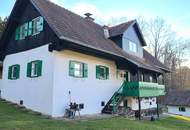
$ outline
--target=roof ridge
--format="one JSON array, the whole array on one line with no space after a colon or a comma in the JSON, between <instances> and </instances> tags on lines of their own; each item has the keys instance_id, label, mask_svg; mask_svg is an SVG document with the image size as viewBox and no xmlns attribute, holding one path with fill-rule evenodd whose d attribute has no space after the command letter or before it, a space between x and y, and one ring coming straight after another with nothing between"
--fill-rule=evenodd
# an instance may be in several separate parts
<instances>
[{"instance_id":1,"label":"roof ridge","mask_svg":"<svg viewBox=\"0 0 190 130\"><path fill-rule=\"evenodd\" d=\"M88 22L92 23L100 27L103 27L101 25L95 22L92 22L85 20L85 18L80 15L76 13L71 10L68 9L53 2L49 0L45 0L45 1L58 7L65 10L66 11L75 15L78 17L79 17L85 21ZM32 0L34 1L36 0Z\"/></svg>"},{"instance_id":2,"label":"roof ridge","mask_svg":"<svg viewBox=\"0 0 190 130\"><path fill-rule=\"evenodd\" d=\"M110 29L123 25L128 24L128 23L136 21L135 19L133 20L132 20L122 23L109 27Z\"/></svg>"}]
</instances>

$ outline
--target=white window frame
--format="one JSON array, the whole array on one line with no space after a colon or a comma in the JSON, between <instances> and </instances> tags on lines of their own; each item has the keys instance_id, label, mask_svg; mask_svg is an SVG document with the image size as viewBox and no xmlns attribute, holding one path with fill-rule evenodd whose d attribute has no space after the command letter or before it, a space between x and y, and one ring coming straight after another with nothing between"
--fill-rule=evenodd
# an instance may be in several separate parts
<instances>
[{"instance_id":1,"label":"white window frame","mask_svg":"<svg viewBox=\"0 0 190 130\"><path fill-rule=\"evenodd\" d=\"M20 26L20 40L26 39L25 38L25 24L24 24Z\"/></svg>"},{"instance_id":2,"label":"white window frame","mask_svg":"<svg viewBox=\"0 0 190 130\"><path fill-rule=\"evenodd\" d=\"M16 66L12 66L11 69L11 79L16 79L16 74L14 78L14 74L17 72L15 72L17 67Z\"/></svg>"},{"instance_id":3,"label":"white window frame","mask_svg":"<svg viewBox=\"0 0 190 130\"><path fill-rule=\"evenodd\" d=\"M37 17L32 20L32 26L33 24L32 29L33 34L32 32L32 34L33 36L39 34L41 32L37 30L39 29L37 27L39 26L37 26L39 21L40 21L41 16L40 16L38 17Z\"/></svg>"},{"instance_id":4,"label":"white window frame","mask_svg":"<svg viewBox=\"0 0 190 130\"><path fill-rule=\"evenodd\" d=\"M79 62L74 62L74 76L77 77L83 77L83 63ZM78 66L79 67L76 66L77 64ZM77 73L78 73L78 74L77 75Z\"/></svg>"},{"instance_id":5,"label":"white window frame","mask_svg":"<svg viewBox=\"0 0 190 130\"><path fill-rule=\"evenodd\" d=\"M31 64L31 76L34 77L38 76L38 71L37 73L38 69L38 62L37 61L33 61ZM36 72L36 73L35 74L35 72Z\"/></svg>"},{"instance_id":6,"label":"white window frame","mask_svg":"<svg viewBox=\"0 0 190 130\"><path fill-rule=\"evenodd\" d=\"M129 41L129 50L136 53L138 52L137 44L135 42Z\"/></svg>"}]
</instances>

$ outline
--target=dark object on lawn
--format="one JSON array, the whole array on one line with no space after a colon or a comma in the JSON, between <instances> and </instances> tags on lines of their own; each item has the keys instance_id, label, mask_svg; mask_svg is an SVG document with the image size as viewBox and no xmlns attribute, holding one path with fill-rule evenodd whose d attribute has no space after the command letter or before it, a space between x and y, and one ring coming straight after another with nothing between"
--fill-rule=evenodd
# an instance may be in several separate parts
<instances>
[{"instance_id":1,"label":"dark object on lawn","mask_svg":"<svg viewBox=\"0 0 190 130\"><path fill-rule=\"evenodd\" d=\"M20 100L20 105L23 105L23 100Z\"/></svg>"},{"instance_id":2,"label":"dark object on lawn","mask_svg":"<svg viewBox=\"0 0 190 130\"><path fill-rule=\"evenodd\" d=\"M153 116L151 116L151 121L155 121L155 117Z\"/></svg>"}]
</instances>

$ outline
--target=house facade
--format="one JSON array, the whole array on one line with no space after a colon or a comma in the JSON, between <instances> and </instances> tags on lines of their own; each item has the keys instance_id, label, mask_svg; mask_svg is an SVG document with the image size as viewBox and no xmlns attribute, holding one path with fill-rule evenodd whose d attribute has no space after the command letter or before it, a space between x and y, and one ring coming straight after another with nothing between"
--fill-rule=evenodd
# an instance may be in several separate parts
<instances>
[{"instance_id":1,"label":"house facade","mask_svg":"<svg viewBox=\"0 0 190 130\"><path fill-rule=\"evenodd\" d=\"M59 117L63 116L70 103L74 102L78 104L81 114L112 113L116 112L120 106L130 108L135 111L145 110L157 107L157 103L156 98L165 94L164 79L163 74L169 71L166 67L145 50L143 48L146 44L140 29L136 20L130 21L113 27L101 26L94 22L92 18L88 15L84 18L73 13L46 0L17 0L9 19L7 27L4 32L1 41L1 51L4 55L2 56L3 66L2 86L0 86L1 94L3 98L9 101L23 105L27 108L34 110L53 117Z\"/></svg>"},{"instance_id":2,"label":"house facade","mask_svg":"<svg viewBox=\"0 0 190 130\"><path fill-rule=\"evenodd\" d=\"M165 98L166 98L165 101L165 105L166 105L168 109L168 113L173 114L185 116L190 117L190 91L186 90L188 91L172 90L174 91L170 91Z\"/></svg>"}]
</instances>

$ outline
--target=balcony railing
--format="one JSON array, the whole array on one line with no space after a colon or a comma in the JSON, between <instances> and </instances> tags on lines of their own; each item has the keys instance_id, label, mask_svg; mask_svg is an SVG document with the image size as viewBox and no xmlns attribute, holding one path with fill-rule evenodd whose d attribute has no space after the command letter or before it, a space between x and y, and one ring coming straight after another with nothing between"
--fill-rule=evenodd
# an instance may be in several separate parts
<instances>
[{"instance_id":1,"label":"balcony railing","mask_svg":"<svg viewBox=\"0 0 190 130\"><path fill-rule=\"evenodd\" d=\"M159 85L158 83L142 82L125 82L123 85L122 94L125 96L143 97L154 97L161 96L165 95L165 86L163 85Z\"/></svg>"}]
</instances>

